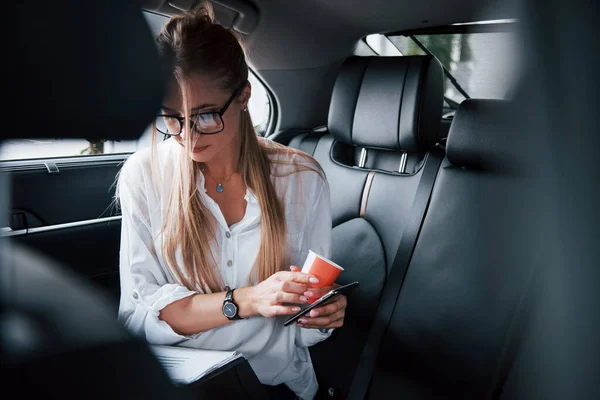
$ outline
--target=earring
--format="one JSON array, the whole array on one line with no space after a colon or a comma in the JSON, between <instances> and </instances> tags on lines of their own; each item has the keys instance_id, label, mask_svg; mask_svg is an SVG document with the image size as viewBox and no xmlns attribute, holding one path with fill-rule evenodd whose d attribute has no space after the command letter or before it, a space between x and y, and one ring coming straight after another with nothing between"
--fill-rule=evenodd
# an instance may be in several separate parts
<instances>
[{"instance_id":1,"label":"earring","mask_svg":"<svg viewBox=\"0 0 600 400\"><path fill-rule=\"evenodd\" d=\"M248 110L248 107L247 106L242 110L245 112L249 111Z\"/></svg>"}]
</instances>

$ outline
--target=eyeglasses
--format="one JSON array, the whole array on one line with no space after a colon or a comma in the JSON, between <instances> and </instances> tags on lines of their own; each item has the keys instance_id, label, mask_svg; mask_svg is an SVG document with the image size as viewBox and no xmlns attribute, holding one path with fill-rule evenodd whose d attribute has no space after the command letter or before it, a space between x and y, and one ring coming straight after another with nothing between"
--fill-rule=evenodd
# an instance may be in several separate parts
<instances>
[{"instance_id":1,"label":"eyeglasses","mask_svg":"<svg viewBox=\"0 0 600 400\"><path fill-rule=\"evenodd\" d=\"M216 134L224 130L224 122L222 117L232 102L244 88L246 84L245 82L236 90L225 104L219 111L199 113L190 115L189 119L191 128L198 133L208 135ZM155 121L155 125L158 132L167 136L177 136L181 134L185 121L184 117L173 115L159 114Z\"/></svg>"}]
</instances>

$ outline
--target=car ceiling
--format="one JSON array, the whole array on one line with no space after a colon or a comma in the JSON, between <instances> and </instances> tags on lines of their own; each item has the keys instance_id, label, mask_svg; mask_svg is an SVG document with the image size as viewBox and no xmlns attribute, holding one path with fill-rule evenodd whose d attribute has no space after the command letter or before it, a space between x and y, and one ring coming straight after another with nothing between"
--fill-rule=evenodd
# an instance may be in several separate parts
<instances>
[{"instance_id":1,"label":"car ceiling","mask_svg":"<svg viewBox=\"0 0 600 400\"><path fill-rule=\"evenodd\" d=\"M357 41L369 34L436 26L478 20L501 19L515 17L512 8L506 6L511 2L494 0L427 0L411 1L372 0L368 2L355 0L305 0L301 1L281 0L258 0L254 2L259 11L259 21L254 31L245 39L251 61L255 69L289 69L314 68L327 65L352 53ZM144 0L143 8L165 13L173 13L178 11L169 5L169 0ZM178 3L191 5L195 2L187 0ZM232 15L225 15L224 18L230 19ZM223 2L233 4L233 0Z\"/></svg>"},{"instance_id":2,"label":"car ceiling","mask_svg":"<svg viewBox=\"0 0 600 400\"><path fill-rule=\"evenodd\" d=\"M250 3L246 0L214 0L215 14L220 23L230 28L235 21L237 13L228 9L238 6L255 7L258 11L258 19L250 34L243 36L250 64L271 90L277 115L274 131L290 128L311 128L326 124L331 93L339 67L345 58L353 54L369 55L370 49L356 50L361 38L369 34L438 26L456 23L498 19L513 18L516 14L513 0L428 0L410 1L372 0L368 2L355 0L260 0ZM143 9L171 16L179 11L171 5L187 10L199 0L141 0Z\"/></svg>"}]
</instances>

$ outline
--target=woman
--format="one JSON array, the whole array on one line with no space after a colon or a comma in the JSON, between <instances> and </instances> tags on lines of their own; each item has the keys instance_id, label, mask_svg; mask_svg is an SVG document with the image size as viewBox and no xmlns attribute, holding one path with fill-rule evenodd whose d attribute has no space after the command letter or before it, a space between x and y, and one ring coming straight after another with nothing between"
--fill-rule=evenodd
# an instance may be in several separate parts
<instances>
[{"instance_id":1,"label":"woman","mask_svg":"<svg viewBox=\"0 0 600 400\"><path fill-rule=\"evenodd\" d=\"M211 9L205 6L195 12L172 18L157 37L159 51L172 76L155 129L169 139L131 156L120 172L118 189L123 218L120 269L122 289L119 318L128 328L151 343L220 350L237 350L247 358L262 383L271 386L284 384L303 400L313 398L318 388L308 347L328 338L332 328L342 327L346 305L343 295L332 303L314 310L296 326L284 327L283 321L311 297L319 297L332 287L317 289L310 287L317 279L289 266L302 263L309 249L328 257L331 251L331 221L328 186L319 165L305 154L257 137L247 109L251 91L244 52L237 38L228 30L213 22Z\"/></svg>"}]
</instances>

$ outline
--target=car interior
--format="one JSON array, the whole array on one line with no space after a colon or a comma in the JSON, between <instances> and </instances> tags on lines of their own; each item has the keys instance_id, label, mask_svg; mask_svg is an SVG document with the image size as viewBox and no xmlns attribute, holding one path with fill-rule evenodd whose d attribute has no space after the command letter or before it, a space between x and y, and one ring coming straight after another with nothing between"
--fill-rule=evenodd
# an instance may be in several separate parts
<instances>
[{"instance_id":1,"label":"car interior","mask_svg":"<svg viewBox=\"0 0 600 400\"><path fill-rule=\"evenodd\" d=\"M335 399L591 399L600 397L598 289L599 151L596 65L600 54L595 36L599 4L583 0L567 2L526 0L325 1L212 0L217 20L241 35L256 84L264 88L266 117L257 134L312 155L323 168L330 188L333 229L333 261L345 268L337 283L361 282L349 297L344 326L310 350L319 386L318 399ZM267 398L247 362L211 375L185 389L174 386L143 343L118 325L120 216L114 196L116 175L131 152L10 158L11 149L40 140L79 140L91 143L138 143L159 108L166 82L152 38L171 17L195 6L196 0L91 1L83 3L71 0L60 2L34 1L10 5L6 53L14 56L5 79L7 99L13 103L9 125L0 138L0 209L2 288L2 368L11 385L27 393L53 397L73 395L88 398ZM473 73L484 64L489 75Z\"/></svg>"}]
</instances>

